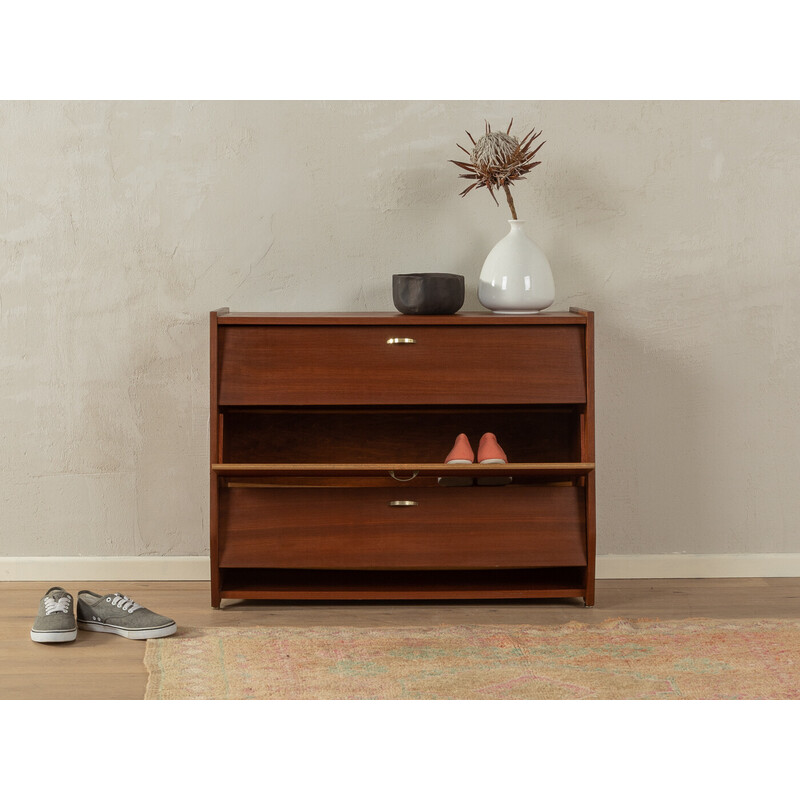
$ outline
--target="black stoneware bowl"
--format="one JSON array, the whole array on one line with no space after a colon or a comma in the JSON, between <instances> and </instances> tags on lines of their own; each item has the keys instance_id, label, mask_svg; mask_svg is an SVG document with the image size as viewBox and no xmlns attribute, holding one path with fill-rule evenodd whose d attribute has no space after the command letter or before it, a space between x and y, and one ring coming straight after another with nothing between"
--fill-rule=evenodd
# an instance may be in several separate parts
<instances>
[{"instance_id":1,"label":"black stoneware bowl","mask_svg":"<svg viewBox=\"0 0 800 800\"><path fill-rule=\"evenodd\" d=\"M397 310L404 314L439 315L455 314L465 302L464 275L444 273L413 273L411 274L395 274L392 281L393 301Z\"/></svg>"}]
</instances>

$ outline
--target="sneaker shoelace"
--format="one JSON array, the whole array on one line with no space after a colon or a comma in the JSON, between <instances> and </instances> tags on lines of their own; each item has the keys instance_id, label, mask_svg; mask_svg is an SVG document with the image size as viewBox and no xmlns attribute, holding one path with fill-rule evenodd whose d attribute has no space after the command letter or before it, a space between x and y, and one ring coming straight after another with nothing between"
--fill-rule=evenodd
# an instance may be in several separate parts
<instances>
[{"instance_id":1,"label":"sneaker shoelace","mask_svg":"<svg viewBox=\"0 0 800 800\"><path fill-rule=\"evenodd\" d=\"M113 598L106 599L113 605L129 613L133 613L137 609L141 608L141 606L128 597L117 593Z\"/></svg>"},{"instance_id":2,"label":"sneaker shoelace","mask_svg":"<svg viewBox=\"0 0 800 800\"><path fill-rule=\"evenodd\" d=\"M47 615L55 613L69 613L69 608L70 598L66 596L63 596L56 600L52 597L44 597L45 613Z\"/></svg>"}]
</instances>

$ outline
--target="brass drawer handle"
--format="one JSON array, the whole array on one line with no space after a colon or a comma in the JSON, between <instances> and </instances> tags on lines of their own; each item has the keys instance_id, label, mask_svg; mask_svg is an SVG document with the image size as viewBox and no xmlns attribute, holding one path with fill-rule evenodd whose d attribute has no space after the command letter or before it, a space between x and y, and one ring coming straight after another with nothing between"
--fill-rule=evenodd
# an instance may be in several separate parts
<instances>
[{"instance_id":1,"label":"brass drawer handle","mask_svg":"<svg viewBox=\"0 0 800 800\"><path fill-rule=\"evenodd\" d=\"M387 339L386 343L390 345L399 344L415 344L416 340L412 338L396 337Z\"/></svg>"},{"instance_id":2,"label":"brass drawer handle","mask_svg":"<svg viewBox=\"0 0 800 800\"><path fill-rule=\"evenodd\" d=\"M407 482L413 480L418 475L418 471L413 471L410 477L404 478L399 477L395 474L394 470L390 470L389 473L392 478L399 482Z\"/></svg>"},{"instance_id":3,"label":"brass drawer handle","mask_svg":"<svg viewBox=\"0 0 800 800\"><path fill-rule=\"evenodd\" d=\"M417 506L419 502L408 500L395 500L389 502L389 506L396 507L402 507Z\"/></svg>"}]
</instances>

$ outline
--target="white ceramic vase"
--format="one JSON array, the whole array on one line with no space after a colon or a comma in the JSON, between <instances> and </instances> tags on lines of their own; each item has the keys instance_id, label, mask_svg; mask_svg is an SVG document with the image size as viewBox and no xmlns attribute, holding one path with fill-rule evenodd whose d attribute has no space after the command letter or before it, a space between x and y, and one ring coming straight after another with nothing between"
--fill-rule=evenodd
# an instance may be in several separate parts
<instances>
[{"instance_id":1,"label":"white ceramic vase","mask_svg":"<svg viewBox=\"0 0 800 800\"><path fill-rule=\"evenodd\" d=\"M509 220L510 232L495 245L486 258L479 277L478 297L481 304L495 313L516 314L527 314L536 313L550 306L555 300L555 288L550 264L542 251L526 234L524 228L525 222L520 220Z\"/></svg>"}]
</instances>

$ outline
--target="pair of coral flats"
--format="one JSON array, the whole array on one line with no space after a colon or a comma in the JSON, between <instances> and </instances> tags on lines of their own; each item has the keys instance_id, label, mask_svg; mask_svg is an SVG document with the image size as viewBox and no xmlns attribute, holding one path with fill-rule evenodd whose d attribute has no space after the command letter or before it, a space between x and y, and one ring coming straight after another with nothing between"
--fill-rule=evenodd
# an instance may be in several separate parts
<instances>
[{"instance_id":1,"label":"pair of coral flats","mask_svg":"<svg viewBox=\"0 0 800 800\"><path fill-rule=\"evenodd\" d=\"M507 456L493 433L487 432L481 438L479 442L477 459L479 464L508 464ZM467 465L475 462L475 455L466 435L462 433L457 436L453 447L445 459L445 463L451 465ZM445 486L469 486L473 484L473 478L458 476L439 477L439 484ZM492 476L477 478L477 485L507 485L512 481L511 477L505 476Z\"/></svg>"}]
</instances>

